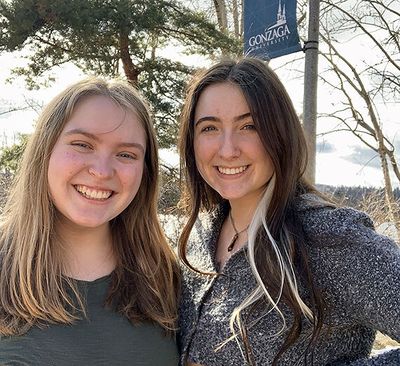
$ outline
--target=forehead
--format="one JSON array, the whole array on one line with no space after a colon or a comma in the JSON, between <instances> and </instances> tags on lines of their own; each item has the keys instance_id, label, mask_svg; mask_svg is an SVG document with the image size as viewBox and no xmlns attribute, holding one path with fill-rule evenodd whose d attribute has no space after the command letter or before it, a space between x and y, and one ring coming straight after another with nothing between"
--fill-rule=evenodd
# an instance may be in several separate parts
<instances>
[{"instance_id":1,"label":"forehead","mask_svg":"<svg viewBox=\"0 0 400 366\"><path fill-rule=\"evenodd\" d=\"M116 142L121 141L128 142L137 142L145 146L146 134L143 124L135 110L126 108L121 106L111 99L104 96L90 96L78 102L75 107L70 117L67 121L63 129L62 134L69 134L73 132L83 132L88 133L102 139L111 140Z\"/></svg>"},{"instance_id":2,"label":"forehead","mask_svg":"<svg viewBox=\"0 0 400 366\"><path fill-rule=\"evenodd\" d=\"M89 96L77 102L70 117L64 127L64 130L76 127L87 129L90 129L90 132L94 134L100 134L110 132L116 129L127 119L128 115L132 115L137 113L129 111L118 104L110 98L103 96Z\"/></svg>"},{"instance_id":3,"label":"forehead","mask_svg":"<svg viewBox=\"0 0 400 366\"><path fill-rule=\"evenodd\" d=\"M195 110L195 120L204 116L204 114L209 114L216 115L220 117L226 116L226 117L242 115L249 112L249 107L241 89L238 85L228 82L221 82L209 86L204 89L200 95Z\"/></svg>"}]
</instances>

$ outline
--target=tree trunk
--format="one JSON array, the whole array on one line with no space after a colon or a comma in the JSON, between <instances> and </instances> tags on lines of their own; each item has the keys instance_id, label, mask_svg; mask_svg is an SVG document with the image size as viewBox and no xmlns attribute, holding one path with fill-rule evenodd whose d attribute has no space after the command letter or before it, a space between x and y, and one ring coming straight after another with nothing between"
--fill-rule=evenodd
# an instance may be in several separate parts
<instances>
[{"instance_id":1,"label":"tree trunk","mask_svg":"<svg viewBox=\"0 0 400 366\"><path fill-rule=\"evenodd\" d=\"M310 0L309 5L308 41L305 47L305 66L303 108L303 126L308 145L308 161L306 171L306 176L310 182L315 185L316 155L317 103L318 69L318 49L319 27L319 0Z\"/></svg>"},{"instance_id":2,"label":"tree trunk","mask_svg":"<svg viewBox=\"0 0 400 366\"><path fill-rule=\"evenodd\" d=\"M233 0L232 9L233 23L234 29L234 33L236 38L240 39L242 36L240 28L240 24L238 4L238 0Z\"/></svg>"},{"instance_id":3,"label":"tree trunk","mask_svg":"<svg viewBox=\"0 0 400 366\"><path fill-rule=\"evenodd\" d=\"M138 81L138 77L141 71L134 65L130 56L129 47L129 39L128 34L123 31L121 31L119 40L120 54L121 59L125 75L130 83L137 86Z\"/></svg>"},{"instance_id":4,"label":"tree trunk","mask_svg":"<svg viewBox=\"0 0 400 366\"><path fill-rule=\"evenodd\" d=\"M377 131L378 145L378 151L381 163L382 170L384 178L385 192L385 199L388 206L389 213L390 219L394 224L396 228L399 239L400 237L400 229L399 212L397 203L394 196L391 181L388 164L386 157L385 149L382 131L380 129Z\"/></svg>"},{"instance_id":5,"label":"tree trunk","mask_svg":"<svg viewBox=\"0 0 400 366\"><path fill-rule=\"evenodd\" d=\"M214 5L217 17L219 28L222 32L227 32L228 27L227 16L227 12L225 0L213 0Z\"/></svg>"},{"instance_id":6,"label":"tree trunk","mask_svg":"<svg viewBox=\"0 0 400 366\"><path fill-rule=\"evenodd\" d=\"M392 166L393 172L394 172L396 176L400 183L400 172L399 167L396 160L393 150L387 150L386 153L389 158L390 161Z\"/></svg>"}]
</instances>

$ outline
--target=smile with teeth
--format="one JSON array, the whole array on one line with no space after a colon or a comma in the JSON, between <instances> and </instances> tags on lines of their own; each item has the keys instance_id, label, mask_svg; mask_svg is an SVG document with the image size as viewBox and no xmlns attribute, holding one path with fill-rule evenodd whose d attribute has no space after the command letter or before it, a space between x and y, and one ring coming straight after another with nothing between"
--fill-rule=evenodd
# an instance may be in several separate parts
<instances>
[{"instance_id":1,"label":"smile with teeth","mask_svg":"<svg viewBox=\"0 0 400 366\"><path fill-rule=\"evenodd\" d=\"M113 191L98 190L81 185L75 185L74 187L78 193L79 193L86 198L94 200L100 200L100 201L108 199L113 193Z\"/></svg>"},{"instance_id":2,"label":"smile with teeth","mask_svg":"<svg viewBox=\"0 0 400 366\"><path fill-rule=\"evenodd\" d=\"M238 174L243 172L247 169L249 165L246 165L244 166L232 168L228 168L219 166L217 167L219 172L226 175L233 175Z\"/></svg>"}]
</instances>

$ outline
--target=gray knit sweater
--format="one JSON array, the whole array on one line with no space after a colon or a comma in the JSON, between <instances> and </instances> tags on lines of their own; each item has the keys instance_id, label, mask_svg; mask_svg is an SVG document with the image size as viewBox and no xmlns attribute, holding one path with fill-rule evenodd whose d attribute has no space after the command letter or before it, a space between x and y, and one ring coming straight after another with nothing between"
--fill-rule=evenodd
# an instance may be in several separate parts
<instances>
[{"instance_id":1,"label":"gray knit sweater","mask_svg":"<svg viewBox=\"0 0 400 366\"><path fill-rule=\"evenodd\" d=\"M323 333L313 353L313 366L333 365L371 366L400 365L400 349L372 359L368 359L376 329L400 342L400 251L398 246L386 237L377 234L370 219L365 214L349 208L331 208L313 195L304 195L297 201L296 212L305 232L309 262L317 287L322 291L329 310L328 327L324 326ZM244 347L240 340L228 342L220 351L214 349L230 336L229 321L232 312L250 293L256 285L247 260L247 249L243 248L232 256L219 276L208 276L197 274L185 268L180 309L180 330L179 343L181 354L181 365L189 361L207 366L226 365L246 365L240 349ZM188 245L188 261L196 267L206 272L217 272L214 254L219 232L227 212L226 208L220 207L213 213L197 220ZM282 320L274 310L247 330L256 365L270 365L287 335L287 327L281 335L276 335L282 327ZM312 330L310 324L304 319L302 333L296 342L280 359L279 365L305 365L304 354ZM289 327L293 318L291 312L284 304L279 304ZM299 290L302 297L307 302L307 291L300 283ZM261 313L253 312L248 320L256 319ZM307 364L312 364L310 355Z\"/></svg>"}]
</instances>

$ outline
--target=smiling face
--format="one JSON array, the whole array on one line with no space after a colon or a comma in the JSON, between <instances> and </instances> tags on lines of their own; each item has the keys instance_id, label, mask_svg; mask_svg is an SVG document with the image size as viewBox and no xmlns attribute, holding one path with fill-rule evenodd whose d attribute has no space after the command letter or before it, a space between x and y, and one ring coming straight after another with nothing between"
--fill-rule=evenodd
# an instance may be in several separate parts
<instances>
[{"instance_id":1,"label":"smiling face","mask_svg":"<svg viewBox=\"0 0 400 366\"><path fill-rule=\"evenodd\" d=\"M91 96L78 103L73 112L71 117L65 125L51 153L48 170L48 183L51 197L56 208L60 215L62 223L67 224L80 228L94 228L107 226L110 220L116 217L131 203L139 189L143 174L146 145L146 135L141 123L135 113L125 110L110 99L103 96Z\"/></svg>"},{"instance_id":2,"label":"smiling face","mask_svg":"<svg viewBox=\"0 0 400 366\"><path fill-rule=\"evenodd\" d=\"M231 83L223 82L206 87L200 96L195 110L194 127L194 148L196 165L203 179L224 198L232 203L236 202L242 204L254 206L258 201L274 171L272 162L261 141L252 119L248 105L239 87Z\"/></svg>"}]
</instances>

